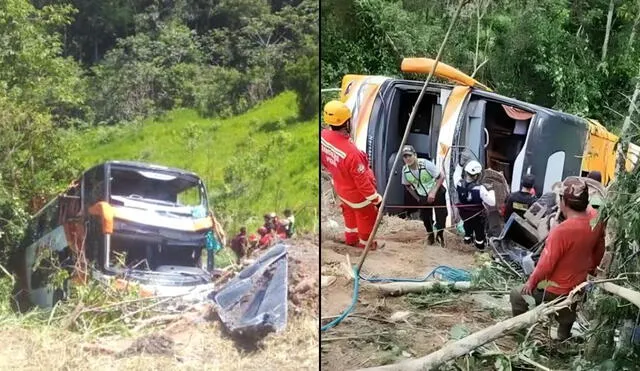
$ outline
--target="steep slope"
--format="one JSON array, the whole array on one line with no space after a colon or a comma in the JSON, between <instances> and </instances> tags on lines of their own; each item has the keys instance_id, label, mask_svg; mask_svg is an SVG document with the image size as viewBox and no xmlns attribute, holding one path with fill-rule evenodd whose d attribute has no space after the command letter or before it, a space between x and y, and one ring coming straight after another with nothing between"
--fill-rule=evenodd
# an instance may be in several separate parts
<instances>
[{"instance_id":1,"label":"steep slope","mask_svg":"<svg viewBox=\"0 0 640 371\"><path fill-rule=\"evenodd\" d=\"M81 156L86 167L107 160L135 160L188 169L199 174L207 184L210 202L221 216L231 233L242 224L253 230L261 221L261 215L269 211L281 213L286 207L295 211L299 228L310 231L317 228L318 194L318 126L316 120L301 122L297 119L296 97L294 93L287 92L261 104L244 114L226 119L209 119L200 117L195 111L182 109L173 111L159 118L125 126L103 127L82 134Z\"/></svg>"}]
</instances>

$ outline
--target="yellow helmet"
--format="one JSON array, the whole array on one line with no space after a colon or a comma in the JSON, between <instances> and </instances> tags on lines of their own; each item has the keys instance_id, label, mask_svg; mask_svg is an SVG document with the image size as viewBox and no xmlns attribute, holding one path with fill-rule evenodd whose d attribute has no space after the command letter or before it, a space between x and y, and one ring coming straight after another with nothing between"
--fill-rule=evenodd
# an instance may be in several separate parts
<instances>
[{"instance_id":1,"label":"yellow helmet","mask_svg":"<svg viewBox=\"0 0 640 371\"><path fill-rule=\"evenodd\" d=\"M351 112L346 104L338 100L333 100L324 105L324 121L328 124L332 126L342 126L345 122L351 118Z\"/></svg>"}]
</instances>

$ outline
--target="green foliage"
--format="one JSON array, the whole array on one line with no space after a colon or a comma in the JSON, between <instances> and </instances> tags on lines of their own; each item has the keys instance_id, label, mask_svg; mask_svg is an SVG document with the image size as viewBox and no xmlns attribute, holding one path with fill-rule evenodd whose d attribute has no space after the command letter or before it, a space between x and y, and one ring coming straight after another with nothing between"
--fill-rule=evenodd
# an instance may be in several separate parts
<instances>
[{"instance_id":1,"label":"green foliage","mask_svg":"<svg viewBox=\"0 0 640 371\"><path fill-rule=\"evenodd\" d=\"M49 31L60 29L69 23L74 12L70 6L65 5L47 6L38 10L27 0L8 0L0 3L0 96L6 96L27 105L32 109L53 114L56 122L63 125L68 125L76 119L86 119L88 111L85 102L86 83L81 69L72 59L62 57L62 44L60 34Z\"/></svg>"},{"instance_id":2,"label":"green foliage","mask_svg":"<svg viewBox=\"0 0 640 371\"><path fill-rule=\"evenodd\" d=\"M28 213L37 211L30 208L31 201L38 198L48 199L62 189L76 173L79 164L74 154L74 145L68 137L54 128L49 115L35 112L32 106L16 103L0 95L0 125L2 132L0 139L0 153L4 154L3 160L0 164L0 232L0 263L4 264L8 250L16 246L20 239L27 220Z\"/></svg>"},{"instance_id":3,"label":"green foliage","mask_svg":"<svg viewBox=\"0 0 640 371\"><path fill-rule=\"evenodd\" d=\"M150 35L142 33L118 41L117 47L108 52L103 62L92 70L95 75L92 85L94 89L92 105L96 108L96 119L101 122L112 123L132 120L142 118L180 106L192 106L195 102L195 78L199 75L200 69L198 65L202 58L193 34L187 27L176 22L158 25L158 30Z\"/></svg>"},{"instance_id":4,"label":"green foliage","mask_svg":"<svg viewBox=\"0 0 640 371\"><path fill-rule=\"evenodd\" d=\"M302 58L295 63L289 66L286 70L288 78L288 84L292 89L296 91L298 96L297 100L299 113L302 118L309 119L318 113L318 106L319 94L318 87L319 81L317 73L318 67L319 69L317 56L311 55L311 56Z\"/></svg>"},{"instance_id":5,"label":"green foliage","mask_svg":"<svg viewBox=\"0 0 640 371\"><path fill-rule=\"evenodd\" d=\"M244 111L249 107L248 102L244 94L244 90L248 82L246 78L242 73L235 69L216 66L201 68L200 82L196 88L195 98L195 102L198 112L205 117L211 117L215 116L224 118L229 117Z\"/></svg>"},{"instance_id":6,"label":"green foliage","mask_svg":"<svg viewBox=\"0 0 640 371\"><path fill-rule=\"evenodd\" d=\"M470 333L469 329L465 326L461 324L455 324L450 330L450 332L449 336L451 340L459 340L469 335Z\"/></svg>"}]
</instances>

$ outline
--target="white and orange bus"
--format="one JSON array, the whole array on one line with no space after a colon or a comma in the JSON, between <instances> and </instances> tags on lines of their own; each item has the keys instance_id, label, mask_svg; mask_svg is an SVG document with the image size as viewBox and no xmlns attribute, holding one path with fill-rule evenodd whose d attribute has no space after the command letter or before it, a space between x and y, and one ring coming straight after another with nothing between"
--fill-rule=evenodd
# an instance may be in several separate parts
<instances>
[{"instance_id":1,"label":"white and orange bus","mask_svg":"<svg viewBox=\"0 0 640 371\"><path fill-rule=\"evenodd\" d=\"M503 173L512 191L519 190L523 174L534 174L536 179L535 189L538 195L551 190L551 185L571 175L583 175L593 170L601 171L604 185L609 183L614 175L618 138L598 122L499 95L466 74L443 63L439 63L433 76L454 84L430 84L417 112L407 143L413 145L419 156L434 160L439 167L445 170L447 178L449 216L456 216L451 206L456 197L452 186L461 174L463 166L471 153L483 166ZM394 177L387 199L388 205L403 205L405 194L399 178L400 163L396 169L391 168L413 107L423 86L423 82L380 76L346 75L341 82L340 99L352 109L352 135L357 146L368 154L378 182L379 192L383 191L389 177ZM401 70L407 73L428 74L434 69L435 61L427 58L408 58L403 60ZM640 153L639 146L630 145L626 166L628 171L632 169ZM387 209L391 213L397 210Z\"/></svg>"}]
</instances>

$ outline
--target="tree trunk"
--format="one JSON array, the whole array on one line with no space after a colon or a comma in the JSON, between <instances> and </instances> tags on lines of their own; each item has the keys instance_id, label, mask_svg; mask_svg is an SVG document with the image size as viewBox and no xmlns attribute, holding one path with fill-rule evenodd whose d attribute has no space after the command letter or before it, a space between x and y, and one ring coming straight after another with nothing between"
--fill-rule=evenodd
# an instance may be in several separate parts
<instances>
[{"instance_id":1,"label":"tree trunk","mask_svg":"<svg viewBox=\"0 0 640 371\"><path fill-rule=\"evenodd\" d=\"M638 1L637 4L637 12L628 41L628 48L632 48L634 42L638 24L640 23L640 1Z\"/></svg>"},{"instance_id":2,"label":"tree trunk","mask_svg":"<svg viewBox=\"0 0 640 371\"><path fill-rule=\"evenodd\" d=\"M618 146L618 151L616 171L616 176L621 173L625 171L626 160L626 156L628 149L628 145L629 141L627 138L627 133L631 124L632 115L636 110L636 103L638 96L640 93L640 70L636 78L636 82L635 87L629 106L627 115L624 120L621 132L620 139Z\"/></svg>"},{"instance_id":3,"label":"tree trunk","mask_svg":"<svg viewBox=\"0 0 640 371\"><path fill-rule=\"evenodd\" d=\"M608 46L611 30L613 18L613 14L615 5L615 0L610 0L608 13L607 18L607 22L605 34L605 38L603 43L602 50L601 63L605 62L607 54Z\"/></svg>"},{"instance_id":4,"label":"tree trunk","mask_svg":"<svg viewBox=\"0 0 640 371\"><path fill-rule=\"evenodd\" d=\"M471 282L451 282L430 281L426 282L397 282L378 284L369 284L363 285L363 288L370 288L377 289L382 295L391 296L396 296L411 293L420 293L420 292L432 290L443 287L447 287L453 290L458 290L462 291L471 289L472 287Z\"/></svg>"}]
</instances>

